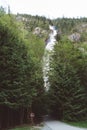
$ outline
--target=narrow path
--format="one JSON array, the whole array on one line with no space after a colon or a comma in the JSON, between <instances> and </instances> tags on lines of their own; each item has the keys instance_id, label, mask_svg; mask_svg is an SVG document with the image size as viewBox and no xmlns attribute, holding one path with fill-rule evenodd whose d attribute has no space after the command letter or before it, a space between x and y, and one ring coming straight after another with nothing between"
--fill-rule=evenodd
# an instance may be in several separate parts
<instances>
[{"instance_id":1,"label":"narrow path","mask_svg":"<svg viewBox=\"0 0 87 130\"><path fill-rule=\"evenodd\" d=\"M45 123L45 124L43 128L41 129L44 130L87 130L87 129L81 128L76 127L68 125L68 124L57 121L48 121L46 122Z\"/></svg>"}]
</instances>

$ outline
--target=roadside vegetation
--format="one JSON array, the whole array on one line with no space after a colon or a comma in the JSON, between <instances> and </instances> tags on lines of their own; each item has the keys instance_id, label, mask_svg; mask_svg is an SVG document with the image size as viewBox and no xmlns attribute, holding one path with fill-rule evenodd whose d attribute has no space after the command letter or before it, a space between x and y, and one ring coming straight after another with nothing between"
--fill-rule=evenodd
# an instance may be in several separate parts
<instances>
[{"instance_id":1,"label":"roadside vegetation","mask_svg":"<svg viewBox=\"0 0 87 130\"><path fill-rule=\"evenodd\" d=\"M28 127L18 127L20 128L9 129L12 130L42 130L40 128Z\"/></svg>"},{"instance_id":2,"label":"roadside vegetation","mask_svg":"<svg viewBox=\"0 0 87 130\"><path fill-rule=\"evenodd\" d=\"M69 125L70 123L70 125L82 128L87 128L87 121L81 121L77 122L68 122Z\"/></svg>"}]
</instances>

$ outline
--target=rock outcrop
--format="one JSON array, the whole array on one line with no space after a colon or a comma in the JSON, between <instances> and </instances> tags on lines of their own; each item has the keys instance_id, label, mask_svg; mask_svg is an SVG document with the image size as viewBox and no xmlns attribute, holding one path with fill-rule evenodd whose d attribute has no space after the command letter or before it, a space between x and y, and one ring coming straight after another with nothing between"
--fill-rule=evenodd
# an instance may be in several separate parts
<instances>
[{"instance_id":1,"label":"rock outcrop","mask_svg":"<svg viewBox=\"0 0 87 130\"><path fill-rule=\"evenodd\" d=\"M80 33L76 33L78 32L74 33L68 36L68 39L72 42L79 42L81 37Z\"/></svg>"}]
</instances>

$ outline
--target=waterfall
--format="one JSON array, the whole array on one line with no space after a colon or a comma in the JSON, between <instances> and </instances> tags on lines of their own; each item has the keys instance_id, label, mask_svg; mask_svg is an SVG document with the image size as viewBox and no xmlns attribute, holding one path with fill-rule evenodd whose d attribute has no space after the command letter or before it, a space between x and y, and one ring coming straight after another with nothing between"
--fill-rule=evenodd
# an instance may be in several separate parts
<instances>
[{"instance_id":1,"label":"waterfall","mask_svg":"<svg viewBox=\"0 0 87 130\"><path fill-rule=\"evenodd\" d=\"M49 74L48 73L50 69L50 59L52 53L53 53L55 42L56 44L56 40L55 36L57 35L57 31L55 27L56 26L50 26L52 25L49 26L50 32L49 37L47 41L44 54L43 59L43 74L44 86L46 90L47 91L48 91L50 86L49 79Z\"/></svg>"}]
</instances>

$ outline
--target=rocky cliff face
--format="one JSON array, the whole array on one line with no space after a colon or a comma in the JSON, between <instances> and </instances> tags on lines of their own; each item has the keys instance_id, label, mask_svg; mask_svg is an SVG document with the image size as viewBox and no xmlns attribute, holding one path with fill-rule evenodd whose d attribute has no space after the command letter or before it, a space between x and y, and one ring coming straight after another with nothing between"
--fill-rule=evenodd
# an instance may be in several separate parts
<instances>
[{"instance_id":1,"label":"rocky cliff face","mask_svg":"<svg viewBox=\"0 0 87 130\"><path fill-rule=\"evenodd\" d=\"M47 34L47 31L40 28L41 27L36 27L33 32L33 34L39 35L42 34Z\"/></svg>"},{"instance_id":2,"label":"rocky cliff face","mask_svg":"<svg viewBox=\"0 0 87 130\"><path fill-rule=\"evenodd\" d=\"M78 25L74 28L73 29L73 33L67 37L69 38L68 39L72 42L86 41L87 41L87 37L86 39L87 33L87 23L82 24L84 23Z\"/></svg>"},{"instance_id":3,"label":"rocky cliff face","mask_svg":"<svg viewBox=\"0 0 87 130\"><path fill-rule=\"evenodd\" d=\"M72 42L79 42L81 37L80 33L76 33L78 32L74 33L68 36L68 39Z\"/></svg>"}]
</instances>

